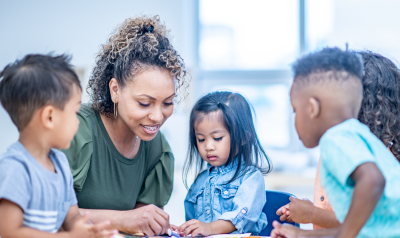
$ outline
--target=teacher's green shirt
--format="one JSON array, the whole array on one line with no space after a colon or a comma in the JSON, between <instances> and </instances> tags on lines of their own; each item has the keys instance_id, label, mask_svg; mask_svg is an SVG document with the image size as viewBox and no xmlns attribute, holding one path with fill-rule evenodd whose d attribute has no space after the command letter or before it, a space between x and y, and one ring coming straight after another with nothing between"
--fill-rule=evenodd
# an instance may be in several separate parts
<instances>
[{"instance_id":1,"label":"teacher's green shirt","mask_svg":"<svg viewBox=\"0 0 400 238\"><path fill-rule=\"evenodd\" d=\"M64 151L69 161L74 180L74 186L80 208L95 209L128 210L134 208L137 202L155 205L161 207L166 205L172 193L174 166L174 158L168 143L160 131L152 141L141 141L139 150L137 154L133 159L129 159L120 154L112 142L106 130L98 112L93 109L90 104L82 104L78 116L80 122L79 129L72 142L70 148Z\"/></svg>"}]
</instances>

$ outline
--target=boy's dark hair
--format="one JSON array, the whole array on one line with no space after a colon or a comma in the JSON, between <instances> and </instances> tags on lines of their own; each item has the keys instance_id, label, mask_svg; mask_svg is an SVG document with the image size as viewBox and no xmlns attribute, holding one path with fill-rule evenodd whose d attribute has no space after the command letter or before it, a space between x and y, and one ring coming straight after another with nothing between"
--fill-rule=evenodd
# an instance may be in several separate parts
<instances>
[{"instance_id":1,"label":"boy's dark hair","mask_svg":"<svg viewBox=\"0 0 400 238\"><path fill-rule=\"evenodd\" d=\"M66 55L53 56L52 54L47 55L33 54L29 54L22 59L8 65L0 72L0 101L2 105L8 113L19 131L23 130L29 123L35 111L46 105L52 105L60 109L64 109L65 104L69 101L72 95L72 85L77 85L81 90L80 82L76 74L72 69L70 63L70 57Z\"/></svg>"},{"instance_id":2,"label":"boy's dark hair","mask_svg":"<svg viewBox=\"0 0 400 238\"><path fill-rule=\"evenodd\" d=\"M373 134L378 137L400 162L400 78L400 74L399 70L393 62L386 58L378 54L367 51L363 52L357 52L362 56L364 64L364 76L362 77L363 91L363 98L361 108L358 117L359 121L367 125Z\"/></svg>"},{"instance_id":3,"label":"boy's dark hair","mask_svg":"<svg viewBox=\"0 0 400 238\"><path fill-rule=\"evenodd\" d=\"M190 115L189 136L189 147L187 159L184 166L183 180L187 188L187 175L194 164L196 177L201 173L204 168L205 162L201 157L198 151L195 133L195 125L210 112L221 111L224 125L230 134L230 152L226 165L230 165L236 160L238 164L234 175L228 183L244 175L252 165L257 168L264 174L269 173L272 169L272 165L258 139L253 122L252 113L254 110L244 97L237 93L219 91L210 93L200 99L193 108ZM263 157L267 161L268 167L263 169ZM243 158L244 164L239 158Z\"/></svg>"},{"instance_id":4,"label":"boy's dark hair","mask_svg":"<svg viewBox=\"0 0 400 238\"><path fill-rule=\"evenodd\" d=\"M301 58L294 63L292 67L294 74L295 79L299 77L304 78L309 75L313 73L318 73L332 71L338 72L343 71L347 72L351 75L355 76L361 79L363 74L363 68L362 61L360 56L353 52L347 51L343 51L338 48L324 48L323 50L313 53L311 53Z\"/></svg>"}]
</instances>

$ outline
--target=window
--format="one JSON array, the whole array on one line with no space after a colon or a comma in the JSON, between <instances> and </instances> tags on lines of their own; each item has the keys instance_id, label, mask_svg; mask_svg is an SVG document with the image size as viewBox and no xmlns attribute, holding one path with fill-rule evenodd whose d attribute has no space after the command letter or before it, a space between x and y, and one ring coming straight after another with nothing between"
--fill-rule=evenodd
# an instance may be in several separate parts
<instances>
[{"instance_id":1,"label":"window","mask_svg":"<svg viewBox=\"0 0 400 238\"><path fill-rule=\"evenodd\" d=\"M199 2L200 14L200 42L199 51L201 68L207 70L240 69L246 70L261 69L288 69L289 65L299 54L299 47L298 34L299 30L298 17L298 0L285 0L275 1L253 0L244 1L236 0L202 0Z\"/></svg>"}]
</instances>

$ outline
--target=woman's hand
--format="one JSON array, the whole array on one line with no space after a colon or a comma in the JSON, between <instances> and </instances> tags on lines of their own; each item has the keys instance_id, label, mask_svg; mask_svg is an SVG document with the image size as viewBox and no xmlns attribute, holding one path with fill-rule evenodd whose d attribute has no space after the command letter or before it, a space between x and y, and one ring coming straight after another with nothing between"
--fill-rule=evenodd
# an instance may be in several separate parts
<instances>
[{"instance_id":1,"label":"woman's hand","mask_svg":"<svg viewBox=\"0 0 400 238\"><path fill-rule=\"evenodd\" d=\"M161 209L153 205L149 205L127 211L125 211L122 217L121 226L121 231L131 234L139 233L143 233L148 236L155 235L159 235L166 234L168 229L170 228L169 215Z\"/></svg>"}]
</instances>

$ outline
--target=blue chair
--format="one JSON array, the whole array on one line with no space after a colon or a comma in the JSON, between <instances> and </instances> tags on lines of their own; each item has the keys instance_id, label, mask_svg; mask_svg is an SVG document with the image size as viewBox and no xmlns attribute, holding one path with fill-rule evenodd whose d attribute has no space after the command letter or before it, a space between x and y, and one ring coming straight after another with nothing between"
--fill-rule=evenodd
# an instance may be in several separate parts
<instances>
[{"instance_id":1,"label":"blue chair","mask_svg":"<svg viewBox=\"0 0 400 238\"><path fill-rule=\"evenodd\" d=\"M300 227L298 223L291 222L293 223L279 221L280 216L276 215L276 211L281 207L289 203L290 202L289 197L294 195L288 193L277 191L268 191L267 189L266 193L266 197L267 201L262 211L266 214L268 223L267 227L262 230L259 234L259 236L270 236L270 234L273 229L272 222L276 220L277 221L281 223L286 223L294 225L298 227Z\"/></svg>"}]
</instances>

